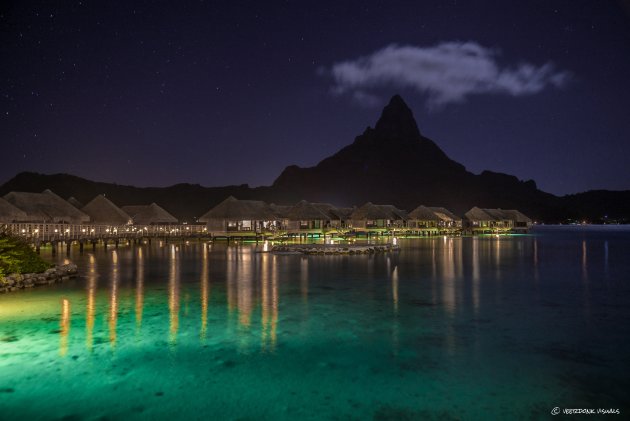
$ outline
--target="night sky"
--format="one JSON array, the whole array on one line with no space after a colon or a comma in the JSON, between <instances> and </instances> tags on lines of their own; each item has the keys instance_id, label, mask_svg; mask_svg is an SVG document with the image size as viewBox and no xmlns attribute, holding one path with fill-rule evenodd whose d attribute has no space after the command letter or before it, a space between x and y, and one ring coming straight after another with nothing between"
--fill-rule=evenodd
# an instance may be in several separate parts
<instances>
[{"instance_id":1,"label":"night sky","mask_svg":"<svg viewBox=\"0 0 630 421\"><path fill-rule=\"evenodd\" d=\"M52 2L4 1L0 3L0 111L1 165L0 184L21 171L65 172L95 180L143 186L163 186L183 182L214 186L248 183L252 186L271 184L286 165L311 166L351 142L369 125L373 125L390 96L399 92L414 111L421 132L434 140L449 156L476 173L488 169L535 180L540 188L559 195L593 189L630 189L630 5L611 1L476 2L440 1L405 2L364 0L355 2L238 2L82 1Z\"/></svg>"}]
</instances>

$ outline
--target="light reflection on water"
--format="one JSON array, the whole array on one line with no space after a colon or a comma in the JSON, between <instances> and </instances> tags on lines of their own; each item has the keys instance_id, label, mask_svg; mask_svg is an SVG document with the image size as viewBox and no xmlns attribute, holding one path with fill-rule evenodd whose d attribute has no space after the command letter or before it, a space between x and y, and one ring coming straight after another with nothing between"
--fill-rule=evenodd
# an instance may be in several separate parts
<instances>
[{"instance_id":1,"label":"light reflection on water","mask_svg":"<svg viewBox=\"0 0 630 421\"><path fill-rule=\"evenodd\" d=\"M538 236L400 239L401 252L369 256L287 256L262 253L264 245L186 244L160 244L125 247L70 257L79 264L82 276L65 284L0 296L0 370L7 375L0 379L0 390L15 389L10 409L28 419L51 410L61 418L76 406L81 417L113 415L109 406L99 407L92 398L112 395L123 409L113 417L136 418L196 417L199 407L225 418L253 417L261 412L270 418L391 417L421 418L428 413L481 420L489 406L508 419L529 410L531 417L563 402L584 402L622 406L628 366L628 310L630 264L626 256L630 235L542 233ZM84 397L79 404L50 390L60 384ZM197 393L217 398L202 401L178 390L194 383ZM141 413L134 413L132 402L146 402ZM157 392L173 397L154 402ZM234 406L221 404L234 400L242 404ZM267 398L248 397L250 392ZM32 409L24 402L37 402ZM64 369L70 363L76 370Z\"/></svg>"}]
</instances>

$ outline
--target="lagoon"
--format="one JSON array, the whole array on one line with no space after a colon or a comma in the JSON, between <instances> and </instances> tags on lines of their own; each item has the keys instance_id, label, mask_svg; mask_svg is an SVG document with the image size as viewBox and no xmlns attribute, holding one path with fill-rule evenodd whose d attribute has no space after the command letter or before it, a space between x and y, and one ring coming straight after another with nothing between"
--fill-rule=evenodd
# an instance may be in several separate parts
<instances>
[{"instance_id":1,"label":"lagoon","mask_svg":"<svg viewBox=\"0 0 630 421\"><path fill-rule=\"evenodd\" d=\"M0 419L532 419L547 418L553 408L617 408L628 415L630 382L630 229L623 227L537 227L530 235L400 239L401 251L374 255L277 255L262 252L262 244L184 243L131 246L80 254L74 249L68 258L79 265L80 277L62 284L0 295ZM62 263L65 256L44 256Z\"/></svg>"}]
</instances>

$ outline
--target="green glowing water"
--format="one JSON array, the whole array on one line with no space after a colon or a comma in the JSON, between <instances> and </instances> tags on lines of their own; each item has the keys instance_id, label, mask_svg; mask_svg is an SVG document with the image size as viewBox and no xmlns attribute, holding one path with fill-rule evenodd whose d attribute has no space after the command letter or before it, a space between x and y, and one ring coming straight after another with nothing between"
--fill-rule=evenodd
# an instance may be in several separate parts
<instances>
[{"instance_id":1,"label":"green glowing water","mask_svg":"<svg viewBox=\"0 0 630 421\"><path fill-rule=\"evenodd\" d=\"M139 246L69 256L80 268L82 276L65 284L0 295L0 419L536 419L549 417L552 407L619 408L629 412L629 354L630 232L545 231L531 236L400 240L401 252L371 256L306 256L261 254L262 245L249 244L238 246L191 244Z\"/></svg>"}]
</instances>

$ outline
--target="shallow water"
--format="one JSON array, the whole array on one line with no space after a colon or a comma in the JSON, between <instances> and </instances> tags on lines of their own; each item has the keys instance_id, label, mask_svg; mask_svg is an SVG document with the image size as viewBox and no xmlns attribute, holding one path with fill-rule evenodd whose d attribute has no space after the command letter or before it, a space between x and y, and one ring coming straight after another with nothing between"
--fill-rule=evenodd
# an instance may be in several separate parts
<instances>
[{"instance_id":1,"label":"shallow water","mask_svg":"<svg viewBox=\"0 0 630 421\"><path fill-rule=\"evenodd\" d=\"M153 244L83 253L74 250L69 258L79 265L81 276L64 284L0 295L0 419L548 419L551 408L620 408L623 414L630 412L630 323L630 231L619 228L599 230L585 228L561 229L539 228L533 235L465 238L402 239L400 252L370 256L303 256L260 253L262 245Z\"/></svg>"}]
</instances>

